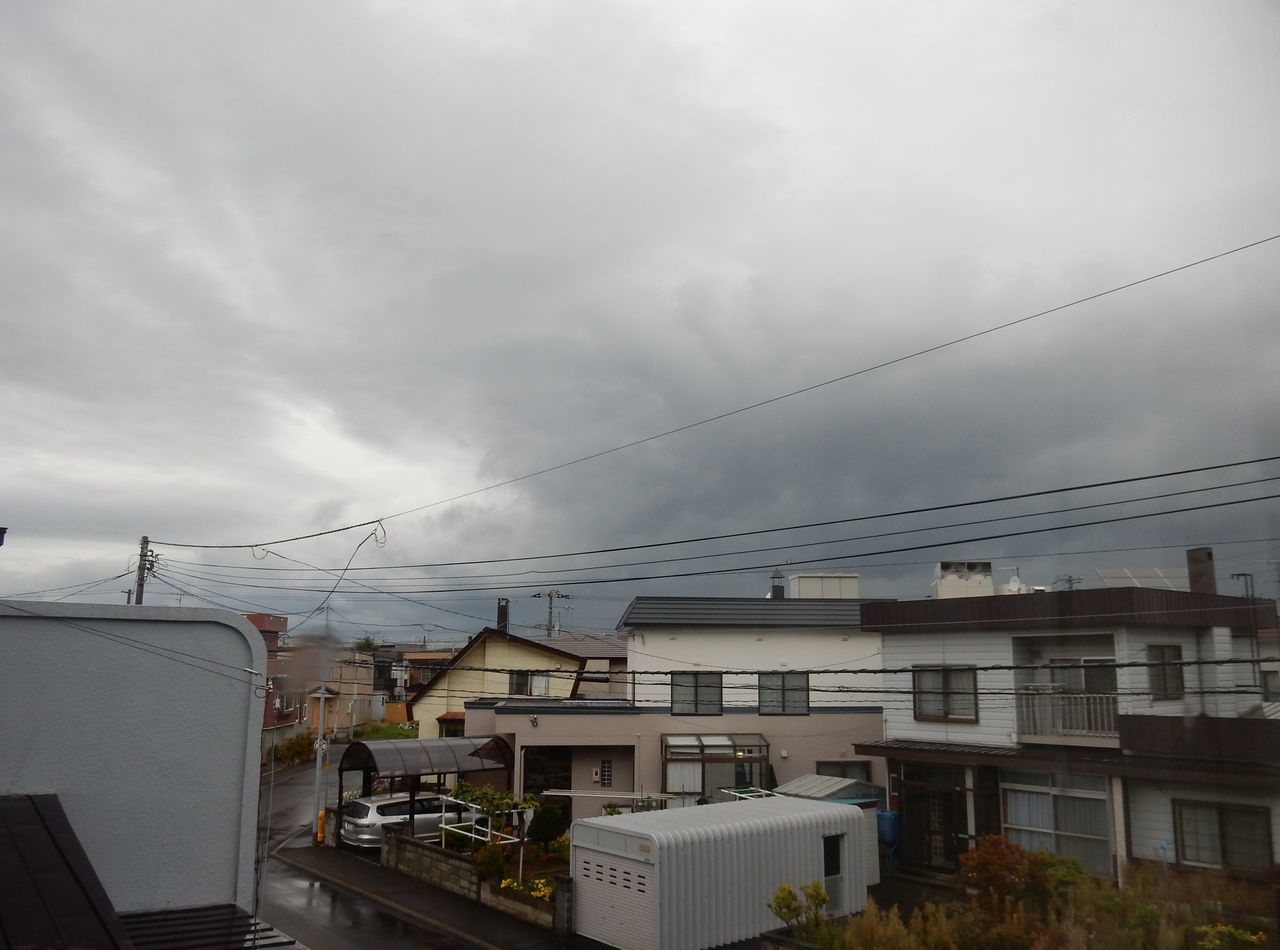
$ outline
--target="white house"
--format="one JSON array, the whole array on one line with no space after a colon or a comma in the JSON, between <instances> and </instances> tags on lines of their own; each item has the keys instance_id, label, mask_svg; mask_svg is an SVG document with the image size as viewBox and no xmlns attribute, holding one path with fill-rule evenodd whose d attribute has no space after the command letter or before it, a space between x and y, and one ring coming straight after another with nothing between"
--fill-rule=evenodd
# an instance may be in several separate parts
<instances>
[{"instance_id":1,"label":"white house","mask_svg":"<svg viewBox=\"0 0 1280 950\"><path fill-rule=\"evenodd\" d=\"M891 803L901 814L901 858L906 864L950 870L974 837L999 832L1025 847L1074 854L1094 872L1123 876L1127 862L1146 861L1269 875L1280 852L1280 721L1265 718L1254 631L1275 625L1275 602L1172 590L1126 588L973 596L863 605L863 624L882 635L886 699L884 740L858 743L857 751L889 759Z\"/></svg>"},{"instance_id":2,"label":"white house","mask_svg":"<svg viewBox=\"0 0 1280 950\"><path fill-rule=\"evenodd\" d=\"M853 743L882 738L878 636L861 629L863 601L853 598L787 598L780 584L769 598L688 598L638 597L631 602L618 624L628 643L624 694L601 699L475 701L466 705L466 733L504 735L516 753L516 787L525 791L569 790L574 818L598 815L607 804L628 807L645 797L660 796L668 808L729 799L728 788L767 787L813 773L845 776L884 786L883 759L854 752ZM857 591L846 579L842 589Z\"/></svg>"}]
</instances>

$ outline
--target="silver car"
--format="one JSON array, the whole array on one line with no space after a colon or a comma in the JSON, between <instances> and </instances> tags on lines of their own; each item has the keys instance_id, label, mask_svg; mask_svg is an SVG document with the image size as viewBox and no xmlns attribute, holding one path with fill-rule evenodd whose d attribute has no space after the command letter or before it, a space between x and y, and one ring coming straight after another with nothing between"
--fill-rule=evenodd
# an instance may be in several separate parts
<instances>
[{"instance_id":1,"label":"silver car","mask_svg":"<svg viewBox=\"0 0 1280 950\"><path fill-rule=\"evenodd\" d=\"M410 797L407 793L392 796L379 796L355 799L343 806L340 838L343 843L364 847L381 847L385 825L409 821ZM439 797L427 795L417 797L413 804L414 814L414 836L423 836L438 832L441 823L472 822L481 817L483 813L473 806L461 806L454 802L444 803ZM442 814L442 803L447 805Z\"/></svg>"}]
</instances>

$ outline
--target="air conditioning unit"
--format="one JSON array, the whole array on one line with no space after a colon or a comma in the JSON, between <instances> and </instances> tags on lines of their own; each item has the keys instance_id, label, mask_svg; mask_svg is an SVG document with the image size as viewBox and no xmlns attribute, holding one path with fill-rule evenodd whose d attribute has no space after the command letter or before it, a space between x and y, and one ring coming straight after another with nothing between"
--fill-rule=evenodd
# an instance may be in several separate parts
<instances>
[{"instance_id":1,"label":"air conditioning unit","mask_svg":"<svg viewBox=\"0 0 1280 950\"><path fill-rule=\"evenodd\" d=\"M598 783L600 779L600 768L592 768L592 782Z\"/></svg>"}]
</instances>

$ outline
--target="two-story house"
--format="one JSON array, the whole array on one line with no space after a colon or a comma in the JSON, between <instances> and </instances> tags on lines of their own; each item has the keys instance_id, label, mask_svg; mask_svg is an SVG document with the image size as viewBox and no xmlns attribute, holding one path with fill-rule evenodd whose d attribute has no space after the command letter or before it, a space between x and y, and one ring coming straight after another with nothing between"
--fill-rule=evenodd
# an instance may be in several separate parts
<instances>
[{"instance_id":1,"label":"two-story house","mask_svg":"<svg viewBox=\"0 0 1280 950\"><path fill-rule=\"evenodd\" d=\"M241 615L254 626L262 636L267 652L266 680L267 696L264 704L261 740L262 762L270 762L273 747L301 733L306 732L308 707L305 688L307 684L290 675L290 648L281 642L288 629L288 617L262 613L245 613Z\"/></svg>"},{"instance_id":2,"label":"two-story house","mask_svg":"<svg viewBox=\"0 0 1280 950\"><path fill-rule=\"evenodd\" d=\"M882 738L878 635L864 631L855 576L810 583L793 579L791 593L842 593L846 596L790 597L779 583L768 598L636 597L618 622L627 644L626 677L612 676L613 695L560 702L532 699L481 700L466 704L467 735L502 735L515 751L515 781L518 791L569 790L574 818L598 815L603 807L656 799L671 808L729 799L728 788L768 788L813 773L844 776L884 786L883 759L854 753L853 742Z\"/></svg>"},{"instance_id":3,"label":"two-story house","mask_svg":"<svg viewBox=\"0 0 1280 950\"><path fill-rule=\"evenodd\" d=\"M958 855L978 836L999 832L1022 846L1075 855L1091 871L1120 877L1133 860L1270 875L1280 851L1280 720L1265 718L1254 630L1275 626L1275 602L1176 590L1124 588L971 596L863 605L863 623L883 638L885 738L856 743L858 753L887 757L892 807L901 814L901 861L918 867L954 870Z\"/></svg>"},{"instance_id":4,"label":"two-story house","mask_svg":"<svg viewBox=\"0 0 1280 950\"><path fill-rule=\"evenodd\" d=\"M410 720L419 722L419 736L426 739L464 735L465 705L470 700L523 696L565 699L575 694L585 661L581 656L537 640L517 636L499 628L486 628L474 636L426 679L411 690L408 702Z\"/></svg>"}]
</instances>

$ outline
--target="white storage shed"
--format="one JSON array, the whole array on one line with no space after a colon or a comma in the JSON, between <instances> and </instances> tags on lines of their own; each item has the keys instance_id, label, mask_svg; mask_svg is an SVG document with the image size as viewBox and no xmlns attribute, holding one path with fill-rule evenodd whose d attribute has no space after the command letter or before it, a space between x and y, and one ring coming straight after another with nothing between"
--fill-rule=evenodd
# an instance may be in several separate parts
<instances>
[{"instance_id":1,"label":"white storage shed","mask_svg":"<svg viewBox=\"0 0 1280 950\"><path fill-rule=\"evenodd\" d=\"M819 879L830 895L829 914L860 912L866 904L865 839L876 831L863 810L846 805L781 797L768 797L727 803L576 820L571 829L571 870L574 881L574 925L577 933L625 950L700 950L750 938L782 925L767 906L780 884L798 886Z\"/></svg>"}]
</instances>

